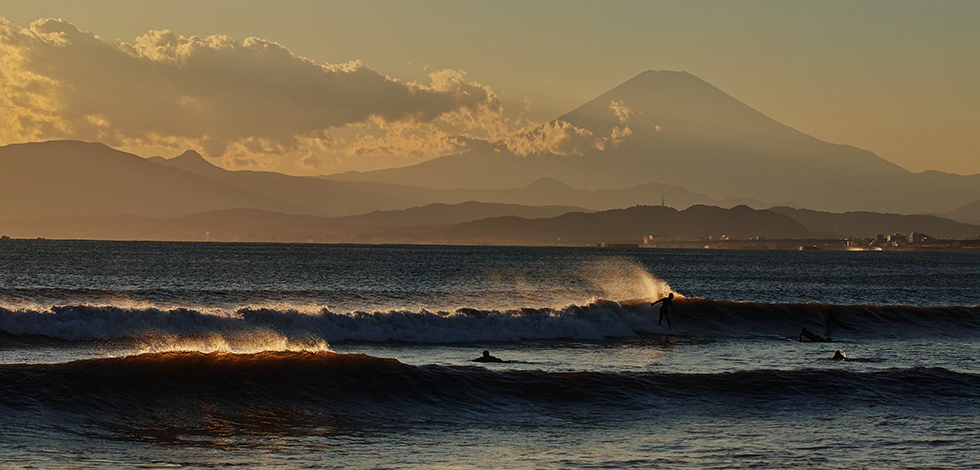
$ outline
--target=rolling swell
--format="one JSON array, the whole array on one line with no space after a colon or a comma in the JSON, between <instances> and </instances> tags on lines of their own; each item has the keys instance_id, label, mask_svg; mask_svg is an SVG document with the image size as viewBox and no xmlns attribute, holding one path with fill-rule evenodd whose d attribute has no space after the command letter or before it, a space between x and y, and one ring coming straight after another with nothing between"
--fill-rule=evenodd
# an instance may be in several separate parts
<instances>
[{"instance_id":1,"label":"rolling swell","mask_svg":"<svg viewBox=\"0 0 980 470\"><path fill-rule=\"evenodd\" d=\"M20 338L35 337L74 341L110 340L150 337L248 337L272 335L300 342L320 341L331 342L350 341L426 343L459 343L483 341L515 342L538 339L596 339L674 333L714 337L741 337L754 334L797 332L801 326L824 326L827 314L832 310L844 324L836 329L847 335L975 335L980 332L980 307L932 307L864 305L836 306L817 304L775 304L684 299L677 299L673 316L673 332L656 325L657 309L650 307L648 299L619 302L599 300L584 306L573 305L562 308L530 308L502 311L462 308L452 312L404 311L335 313L325 309L310 314L292 309L242 308L232 313L202 311L191 309L128 308L109 306L58 306L43 310L0 308L0 333Z\"/></svg>"},{"instance_id":2,"label":"rolling swell","mask_svg":"<svg viewBox=\"0 0 980 470\"><path fill-rule=\"evenodd\" d=\"M0 405L8 413L25 411L34 416L63 413L87 423L128 423L146 427L201 426L216 419L236 423L302 418L310 423L337 422L371 424L426 420L469 420L491 416L496 419L578 415L592 417L643 412L735 412L745 409L777 411L797 407L830 407L905 406L973 407L980 405L980 376L934 368L891 369L868 372L805 369L790 371L758 370L715 374L641 373L557 373L522 371L496 371L477 367L409 366L394 360L351 354L299 352L273 352L242 354L182 352L145 354L120 358L86 360L52 365L0 365Z\"/></svg>"},{"instance_id":3,"label":"rolling swell","mask_svg":"<svg viewBox=\"0 0 980 470\"><path fill-rule=\"evenodd\" d=\"M751 302L713 301L701 299L685 299L677 303L677 324L684 324L700 331L717 333L726 332L730 335L746 332L799 331L801 326L826 327L845 335L878 337L883 335L924 336L975 335L980 333L980 306L923 307L904 305L829 305L817 303L795 304L775 304ZM831 311L839 320L839 325L828 324L827 318Z\"/></svg>"}]
</instances>

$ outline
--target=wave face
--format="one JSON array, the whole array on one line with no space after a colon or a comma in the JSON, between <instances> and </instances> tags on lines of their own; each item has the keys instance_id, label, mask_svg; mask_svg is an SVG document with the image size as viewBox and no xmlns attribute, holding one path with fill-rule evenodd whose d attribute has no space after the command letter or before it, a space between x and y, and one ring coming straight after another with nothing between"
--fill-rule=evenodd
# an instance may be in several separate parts
<instances>
[{"instance_id":1,"label":"wave face","mask_svg":"<svg viewBox=\"0 0 980 470\"><path fill-rule=\"evenodd\" d=\"M852 337L889 335L912 336L955 336L980 332L980 307L836 306L817 304L775 304L707 301L702 299L677 299L671 317L673 330L657 325L658 309L645 301L597 301L583 306L499 311L462 308L452 312L405 311L334 313L326 309L311 314L294 309L242 308L230 314L185 309L127 308L107 306L64 306L41 310L0 308L0 332L19 337L33 336L73 341L112 340L131 338L203 338L216 337L254 341L258 338L278 339L299 344L350 341L424 343L442 344L485 341L508 342L543 339L590 339L619 338L647 334L671 334L712 337L740 337L748 335L798 332L801 326L833 330L842 335ZM825 319L832 312L839 320L838 324L828 324Z\"/></svg>"},{"instance_id":2,"label":"wave face","mask_svg":"<svg viewBox=\"0 0 980 470\"><path fill-rule=\"evenodd\" d=\"M208 411L242 417L257 409L294 409L310 415L371 419L383 419L450 410L466 414L523 414L532 410L579 409L584 413L629 412L633 410L664 410L725 404L727 410L738 404L755 407L781 407L794 402L811 406L975 406L980 403L980 376L934 368L891 369L869 372L855 372L839 370L753 371L714 374L628 373L552 373L536 371L492 371L477 367L408 366L393 359L383 359L357 354L294 352L270 352L251 354L179 352L146 354L122 358L96 359L49 365L0 365L0 404L12 411L47 409L103 419L164 420L200 420Z\"/></svg>"}]
</instances>

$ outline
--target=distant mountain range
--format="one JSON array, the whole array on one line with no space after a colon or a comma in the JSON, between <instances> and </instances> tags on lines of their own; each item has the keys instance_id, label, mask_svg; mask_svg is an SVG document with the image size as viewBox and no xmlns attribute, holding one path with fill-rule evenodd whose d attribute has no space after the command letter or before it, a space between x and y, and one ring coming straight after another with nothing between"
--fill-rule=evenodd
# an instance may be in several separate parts
<instances>
[{"instance_id":1,"label":"distant mountain range","mask_svg":"<svg viewBox=\"0 0 980 470\"><path fill-rule=\"evenodd\" d=\"M924 233L934 238L953 239L961 239L980 235L980 225L960 222L937 216L927 215L906 215L882 213L863 212L832 213L785 207L772 207L769 211L787 216L798 222L809 231L819 234L831 234L836 237L851 238L869 238L877 234L890 235L896 233L909 234L913 232Z\"/></svg>"},{"instance_id":2,"label":"distant mountain range","mask_svg":"<svg viewBox=\"0 0 980 470\"><path fill-rule=\"evenodd\" d=\"M663 206L641 206L597 212L563 212L568 208L556 207L547 208L470 202L456 205L436 204L400 211L379 211L364 215L333 218L278 213L252 209L219 210L171 218L124 215L112 216L54 216L0 221L0 234L20 238L211 241L250 241L279 242L573 245L604 243L623 243L640 244L644 237L675 239L802 239L855 237L868 238L878 234L922 232L936 238L959 238L980 235L980 226L960 223L934 216L858 213L834 214L781 207L759 211L742 205L729 209L697 205L681 211ZM488 216L519 212L526 216Z\"/></svg>"},{"instance_id":3,"label":"distant mountain range","mask_svg":"<svg viewBox=\"0 0 980 470\"><path fill-rule=\"evenodd\" d=\"M363 173L302 177L259 171L229 171L213 165L193 150L173 158L144 158L96 143L57 141L0 146L0 228L18 236L200 240L209 235L221 239L362 240L414 240L427 243L465 240L475 243L562 240L633 239L641 233L678 237L715 235L784 237L851 236L917 231L944 238L978 234L973 223L980 223L980 175L964 176L935 172L911 173L864 150L820 141L776 122L695 77L682 72L646 72L559 118L598 137L618 134L618 140L571 155L519 155L489 144L467 153L439 158L414 166ZM567 228L581 222L576 232Z\"/></svg>"},{"instance_id":4,"label":"distant mountain range","mask_svg":"<svg viewBox=\"0 0 980 470\"><path fill-rule=\"evenodd\" d=\"M359 173L351 172L324 177L334 181L367 181L445 189L456 188L517 188L547 176L575 187L591 189L623 188L652 183L675 185L712 198L743 197L778 204L837 212L858 210L903 213L948 213L980 199L980 175L964 176L935 172L912 173L867 151L848 146L824 142L776 122L698 78L683 72L647 71L559 118L597 136L609 135L612 129L629 127L632 133L619 144L590 149L578 156L536 155L519 156L498 147L487 147L406 167ZM615 108L629 111L617 114Z\"/></svg>"},{"instance_id":5,"label":"distant mountain range","mask_svg":"<svg viewBox=\"0 0 980 470\"><path fill-rule=\"evenodd\" d=\"M291 214L327 217L358 215L380 210L399 210L436 203L455 204L471 201L527 206L567 206L571 209L603 210L641 204L658 204L665 199L672 205L685 207L696 204L708 204L730 207L741 203L764 208L762 201L734 198L718 200L675 186L652 183L632 188L589 191L572 188L556 180L545 178L519 189L469 189L441 190L368 182L336 182L314 177L299 177L270 172L226 170L212 165L196 152L189 151L170 159L159 157L146 158L112 149L102 144L70 140L0 146L0 219L70 215L109 216L126 214L150 217L174 217L207 211L246 208ZM519 211L508 215L528 215Z\"/></svg>"}]
</instances>

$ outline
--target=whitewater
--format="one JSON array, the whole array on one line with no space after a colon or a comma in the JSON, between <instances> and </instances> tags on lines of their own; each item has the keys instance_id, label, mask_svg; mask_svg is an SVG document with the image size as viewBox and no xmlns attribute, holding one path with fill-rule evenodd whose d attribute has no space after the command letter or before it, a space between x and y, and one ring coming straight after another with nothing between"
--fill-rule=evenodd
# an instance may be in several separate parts
<instances>
[{"instance_id":1,"label":"whitewater","mask_svg":"<svg viewBox=\"0 0 980 470\"><path fill-rule=\"evenodd\" d=\"M255 468L579 468L722 467L945 468L970 466L980 458L980 253L663 250L638 248L328 245L2 240L0 250L0 468L208 468L232 466ZM675 294L669 327L660 321L658 298ZM804 327L828 341L799 341ZM504 362L473 362L485 349ZM831 359L837 349L848 355L845 362Z\"/></svg>"}]
</instances>

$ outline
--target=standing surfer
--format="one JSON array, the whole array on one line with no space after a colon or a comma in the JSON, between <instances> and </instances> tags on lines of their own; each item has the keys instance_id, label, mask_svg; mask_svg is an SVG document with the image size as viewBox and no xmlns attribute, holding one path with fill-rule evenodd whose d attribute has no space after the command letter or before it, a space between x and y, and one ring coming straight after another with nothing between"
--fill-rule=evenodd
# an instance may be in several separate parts
<instances>
[{"instance_id":1,"label":"standing surfer","mask_svg":"<svg viewBox=\"0 0 980 470\"><path fill-rule=\"evenodd\" d=\"M659 319L658 322L658 327L666 319L668 325L668 329L672 329L670 323L669 313L672 312L673 308L672 300L675 294L671 293L670 292L668 296L652 303L651 306L661 303Z\"/></svg>"}]
</instances>

